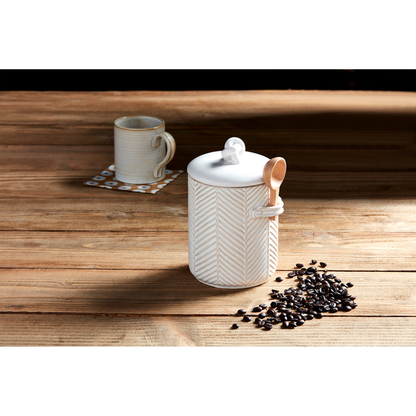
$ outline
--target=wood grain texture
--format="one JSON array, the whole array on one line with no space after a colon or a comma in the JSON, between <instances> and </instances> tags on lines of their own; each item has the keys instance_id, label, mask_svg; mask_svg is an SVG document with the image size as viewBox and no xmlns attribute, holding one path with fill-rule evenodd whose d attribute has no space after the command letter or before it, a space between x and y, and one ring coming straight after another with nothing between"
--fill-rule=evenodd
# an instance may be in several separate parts
<instances>
[{"instance_id":1,"label":"wood grain texture","mask_svg":"<svg viewBox=\"0 0 416 416\"><path fill-rule=\"evenodd\" d=\"M342 347L346 346L387 347L410 347L416 345L416 317L399 317L343 318L335 316L326 316L320 320L307 321L302 327L291 330L277 327L270 331L263 330L251 322L241 324L239 330L232 330L231 326L235 321L234 317L214 317L210 319L205 317L167 316L125 317L61 315L38 315L2 314L0 318L0 346L148 346L217 347L224 346L239 347L243 346L276 347Z\"/></svg>"},{"instance_id":2,"label":"wood grain texture","mask_svg":"<svg viewBox=\"0 0 416 416\"><path fill-rule=\"evenodd\" d=\"M379 117L389 115L401 117L410 123L416 123L412 119L416 110L416 94L411 92L372 92L350 91L266 91L141 91L75 92L2 91L0 97L0 121L6 125L17 124L21 125L70 124L81 125L103 123L112 124L114 120L121 116L145 114L150 115L157 114L166 121L168 126L185 123L190 126L199 124L199 119L205 120L205 124L225 122L230 119L249 120L257 116L296 115L294 121L298 123L315 114L321 120L327 119L329 114L338 114L345 119L352 118L357 125L361 122L360 115L364 116L364 124L368 123L367 117L387 125L390 120L387 116L383 119Z\"/></svg>"},{"instance_id":3,"label":"wood grain texture","mask_svg":"<svg viewBox=\"0 0 416 416\"><path fill-rule=\"evenodd\" d=\"M273 144L272 150L263 146L255 145L246 150L274 158L278 151L280 157L284 157L288 165L288 175L291 171L302 172L306 171L323 172L331 172L335 171L344 172L355 170L363 175L379 170L391 172L415 171L416 162L416 140L413 145L409 142L407 146L390 147L386 146L382 147L372 146L336 148L326 148L324 152L320 147L299 148ZM44 177L78 177L88 175L94 176L114 162L114 150L112 146L28 146L0 145L1 174L6 177L17 178L28 176L39 178ZM175 169L185 169L191 160L205 152L222 150L227 137L218 140L216 147L205 148L201 145L196 147L193 143L178 145L178 150L169 166Z\"/></svg>"},{"instance_id":4,"label":"wood grain texture","mask_svg":"<svg viewBox=\"0 0 416 416\"><path fill-rule=\"evenodd\" d=\"M1 231L0 236L1 268L57 268L86 269L90 268L103 269L155 269L176 269L188 265L188 234L184 232L131 232L127 231L103 232L81 232ZM391 232L381 233L354 231L321 230L316 232L306 229L302 231L289 231L282 225L279 229L279 255L278 268L290 269L302 258L314 256L323 259L335 266L337 270L405 270L410 271L414 270L416 231Z\"/></svg>"},{"instance_id":5,"label":"wood grain texture","mask_svg":"<svg viewBox=\"0 0 416 416\"><path fill-rule=\"evenodd\" d=\"M1 270L0 279L0 311L7 312L86 313L146 315L172 315L235 316L238 309L246 309L251 316L258 316L250 310L262 303L269 305L272 300L271 289L283 290L296 285L296 279L286 277L288 270L279 270L265 284L243 290L214 288L198 282L189 271L187 266L177 270L53 270L45 269L27 270L21 269ZM336 316L416 316L416 272L354 272L336 271L335 273L344 283L351 282L355 285L348 292L356 297L358 307L348 313L338 312ZM278 283L273 280L277 276L282 276L284 280Z\"/></svg>"},{"instance_id":6,"label":"wood grain texture","mask_svg":"<svg viewBox=\"0 0 416 416\"><path fill-rule=\"evenodd\" d=\"M377 171L364 174L360 172L336 172L293 171L288 174L280 191L280 195L285 201L287 197L298 198L318 199L379 198L407 198L413 201L416 197L416 171L391 172L387 175ZM32 178L28 176L17 179L5 178L0 185L0 198L21 198L24 192L25 198L40 197L50 198L48 197L72 198L86 197L105 200L124 199L130 198L137 200L138 196L128 192L121 192L115 191L107 192L100 188L86 186L82 185L98 173L92 171L90 175L75 178L71 175L59 178ZM163 193L175 198L178 194L183 195L186 190L186 181L180 186L179 178L164 188ZM155 195L140 195L152 199Z\"/></svg>"}]
</instances>

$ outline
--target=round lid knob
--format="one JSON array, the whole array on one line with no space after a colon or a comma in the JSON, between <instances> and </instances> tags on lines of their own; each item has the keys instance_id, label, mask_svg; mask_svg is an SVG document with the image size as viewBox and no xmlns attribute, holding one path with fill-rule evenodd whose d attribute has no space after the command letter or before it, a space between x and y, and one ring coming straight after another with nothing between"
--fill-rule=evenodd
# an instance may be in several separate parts
<instances>
[{"instance_id":1,"label":"round lid knob","mask_svg":"<svg viewBox=\"0 0 416 416\"><path fill-rule=\"evenodd\" d=\"M246 151L246 147L244 143L240 138L232 137L225 142L224 150L204 154L194 159L188 164L187 171L192 178L202 183L209 185L223 187L243 187L259 185L264 183L263 178L263 169L269 158L258 154Z\"/></svg>"}]
</instances>

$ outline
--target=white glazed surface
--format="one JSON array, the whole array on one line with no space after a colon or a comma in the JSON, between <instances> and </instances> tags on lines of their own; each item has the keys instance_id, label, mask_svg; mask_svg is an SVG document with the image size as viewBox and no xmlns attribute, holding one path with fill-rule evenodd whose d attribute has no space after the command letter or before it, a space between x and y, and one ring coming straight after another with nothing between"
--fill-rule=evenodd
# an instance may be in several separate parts
<instances>
[{"instance_id":1,"label":"white glazed surface","mask_svg":"<svg viewBox=\"0 0 416 416\"><path fill-rule=\"evenodd\" d=\"M116 180L132 184L147 184L162 180L166 175L166 164L172 159L175 152L175 142L173 138L169 133L165 132L165 122L161 119L145 116L137 116L135 117L124 117L116 120L114 124L114 144L115 176ZM169 159L163 164L164 159Z\"/></svg>"},{"instance_id":2,"label":"white glazed surface","mask_svg":"<svg viewBox=\"0 0 416 416\"><path fill-rule=\"evenodd\" d=\"M254 153L246 151L240 158L240 163L236 164L227 163L222 157L222 152L218 151L202 155L192 160L188 165L187 170L190 175L196 180L203 183L214 186L229 187L245 187L258 185L264 183L263 178L263 171L265 164L270 160L267 157Z\"/></svg>"},{"instance_id":3,"label":"white glazed surface","mask_svg":"<svg viewBox=\"0 0 416 416\"><path fill-rule=\"evenodd\" d=\"M267 207L269 199L269 190L265 184L251 187L233 188L209 186L201 183L188 176L188 202L189 264L190 270L197 280L210 286L221 288L234 289L252 287L265 283L276 270L278 258L278 221L261 216L256 218L252 216L252 209ZM279 198L279 206L270 212L271 215L283 213L283 201Z\"/></svg>"},{"instance_id":4,"label":"white glazed surface","mask_svg":"<svg viewBox=\"0 0 416 416\"><path fill-rule=\"evenodd\" d=\"M264 167L269 160L267 157L254 153L246 151L245 143L239 137L231 137L225 142L224 149L220 151L204 154L194 159L188 164L187 171L195 180L208 185L224 187L248 187L263 184L263 173Z\"/></svg>"}]
</instances>

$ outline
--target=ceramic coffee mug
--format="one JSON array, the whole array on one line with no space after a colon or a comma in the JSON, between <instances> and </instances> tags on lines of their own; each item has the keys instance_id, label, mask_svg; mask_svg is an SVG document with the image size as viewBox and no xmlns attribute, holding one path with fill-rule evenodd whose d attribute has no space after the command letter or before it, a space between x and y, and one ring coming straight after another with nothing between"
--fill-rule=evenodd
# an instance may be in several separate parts
<instances>
[{"instance_id":1,"label":"ceramic coffee mug","mask_svg":"<svg viewBox=\"0 0 416 416\"><path fill-rule=\"evenodd\" d=\"M166 166L172 159L175 153L176 147L175 141L171 134L165 132L165 123L163 119L157 117L145 116L128 116L119 118L114 123L114 138L115 178L120 181L132 184L145 184L159 181L165 178L166 174Z\"/></svg>"}]
</instances>

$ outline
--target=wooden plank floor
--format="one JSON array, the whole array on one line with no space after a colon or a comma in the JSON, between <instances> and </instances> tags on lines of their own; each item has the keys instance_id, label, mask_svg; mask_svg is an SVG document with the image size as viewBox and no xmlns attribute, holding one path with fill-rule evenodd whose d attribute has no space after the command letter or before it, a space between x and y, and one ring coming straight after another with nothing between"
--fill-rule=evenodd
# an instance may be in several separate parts
<instances>
[{"instance_id":1,"label":"wooden plank floor","mask_svg":"<svg viewBox=\"0 0 416 416\"><path fill-rule=\"evenodd\" d=\"M13 91L0 93L0 345L7 346L311 346L416 346L416 94L396 92L257 91L117 92L58 92ZM243 290L225 290L208 287L196 281L188 269L187 198L187 163L200 154L221 149L228 137L237 136L244 140L248 150L270 157L281 156L287 160L288 172L281 190L286 210L280 217L278 270L267 284ZM163 117L177 142L177 153L169 167L186 171L156 195L105 190L82 185L113 162L113 121L121 115L147 114ZM277 326L271 331L265 331L236 317L236 310L270 302L271 290L293 286L295 281L284 276L300 261L306 264L313 258L326 262L342 281L355 283L351 290L359 307L347 313L332 314L320 320L313 320L294 330L284 330ZM229 329L234 322L240 322L239 330ZM275 276L285 277L282 283L274 282Z\"/></svg>"}]
</instances>

